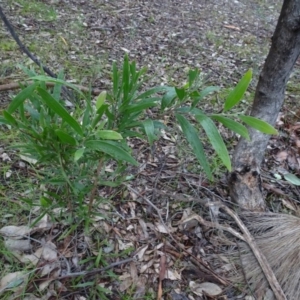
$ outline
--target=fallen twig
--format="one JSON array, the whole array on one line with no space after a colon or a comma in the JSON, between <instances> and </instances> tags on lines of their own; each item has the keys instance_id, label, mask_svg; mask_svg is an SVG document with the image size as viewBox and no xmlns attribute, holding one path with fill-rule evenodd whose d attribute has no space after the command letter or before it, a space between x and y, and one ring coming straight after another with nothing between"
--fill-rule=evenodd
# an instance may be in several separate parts
<instances>
[{"instance_id":1,"label":"fallen twig","mask_svg":"<svg viewBox=\"0 0 300 300\"><path fill-rule=\"evenodd\" d=\"M108 266L101 268L88 271L76 272L67 274L56 278L56 280L60 280L73 277L84 276L97 274L117 266L130 262L134 260L134 258L130 258L123 260L113 263Z\"/></svg>"}]
</instances>

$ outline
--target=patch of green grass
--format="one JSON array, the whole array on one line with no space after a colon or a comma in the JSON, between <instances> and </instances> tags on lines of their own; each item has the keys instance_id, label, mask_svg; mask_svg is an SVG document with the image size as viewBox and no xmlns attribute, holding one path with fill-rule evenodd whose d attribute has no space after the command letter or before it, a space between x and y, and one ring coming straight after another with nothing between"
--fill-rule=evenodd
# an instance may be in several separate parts
<instances>
[{"instance_id":1,"label":"patch of green grass","mask_svg":"<svg viewBox=\"0 0 300 300\"><path fill-rule=\"evenodd\" d=\"M53 6L46 4L42 1L34 0L18 0L17 2L21 8L21 13L26 14L24 15L29 14L32 16L43 19L45 21L53 21L57 19L57 15L56 11Z\"/></svg>"},{"instance_id":2,"label":"patch of green grass","mask_svg":"<svg viewBox=\"0 0 300 300\"><path fill-rule=\"evenodd\" d=\"M15 51L17 48L18 47L15 41L11 40L3 40L2 38L0 45L0 51Z\"/></svg>"}]
</instances>

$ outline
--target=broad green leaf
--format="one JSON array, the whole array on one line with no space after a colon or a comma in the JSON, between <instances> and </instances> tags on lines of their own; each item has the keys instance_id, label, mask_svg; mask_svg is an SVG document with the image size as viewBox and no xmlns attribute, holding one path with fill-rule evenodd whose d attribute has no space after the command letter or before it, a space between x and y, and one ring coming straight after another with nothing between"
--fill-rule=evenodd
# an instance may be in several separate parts
<instances>
[{"instance_id":1,"label":"broad green leaf","mask_svg":"<svg viewBox=\"0 0 300 300\"><path fill-rule=\"evenodd\" d=\"M77 143L75 139L67 133L59 129L58 128L55 132L58 137L62 143L67 144L69 144L75 146Z\"/></svg>"},{"instance_id":2,"label":"broad green leaf","mask_svg":"<svg viewBox=\"0 0 300 300\"><path fill-rule=\"evenodd\" d=\"M155 129L153 120L149 119L148 119L144 121L143 120L142 125L143 125L150 144L151 146L153 143L156 139L155 133Z\"/></svg>"},{"instance_id":3,"label":"broad green leaf","mask_svg":"<svg viewBox=\"0 0 300 300\"><path fill-rule=\"evenodd\" d=\"M193 94L193 93L190 95L193 101L192 102L192 108L193 108L205 97L209 94L213 92L219 91L220 89L220 87L216 86L209 86L204 89L198 94ZM193 96L194 95L196 96Z\"/></svg>"},{"instance_id":4,"label":"broad green leaf","mask_svg":"<svg viewBox=\"0 0 300 300\"><path fill-rule=\"evenodd\" d=\"M67 81L60 79L49 77L50 76L38 75L40 76L36 76L29 78L32 80L34 80L46 82L51 82L61 84L69 87L76 91L82 96L84 97L84 95L79 88L75 85L67 82Z\"/></svg>"},{"instance_id":5,"label":"broad green leaf","mask_svg":"<svg viewBox=\"0 0 300 300\"><path fill-rule=\"evenodd\" d=\"M179 88L175 87L175 89L177 96L181 102L183 100L186 94L186 92L184 88Z\"/></svg>"},{"instance_id":6,"label":"broad green leaf","mask_svg":"<svg viewBox=\"0 0 300 300\"><path fill-rule=\"evenodd\" d=\"M131 156L125 151L122 149L105 141L94 140L90 140L85 143L85 147L86 147L92 150L96 150L107 154L114 158L114 159L119 160L124 162L128 162L136 166L138 166L138 162Z\"/></svg>"},{"instance_id":7,"label":"broad green leaf","mask_svg":"<svg viewBox=\"0 0 300 300\"><path fill-rule=\"evenodd\" d=\"M177 96L176 89L173 87L166 87L167 91L163 97L161 101L161 109L163 110L168 107L169 107L172 102Z\"/></svg>"},{"instance_id":8,"label":"broad green leaf","mask_svg":"<svg viewBox=\"0 0 300 300\"><path fill-rule=\"evenodd\" d=\"M83 135L82 129L78 122L74 119L62 105L58 102L45 90L41 88L37 88L38 93L39 93L46 105L58 115L75 130L78 134Z\"/></svg>"},{"instance_id":9,"label":"broad green leaf","mask_svg":"<svg viewBox=\"0 0 300 300\"><path fill-rule=\"evenodd\" d=\"M107 92L106 91L102 91L97 98L96 103L96 108L98 111L100 107L104 104L106 97Z\"/></svg>"},{"instance_id":10,"label":"broad green leaf","mask_svg":"<svg viewBox=\"0 0 300 300\"><path fill-rule=\"evenodd\" d=\"M199 138L198 133L196 130L185 117L179 114L176 114L176 119L177 119L188 142L192 148L194 153L204 170L204 171L210 180L212 180L212 175L211 170L204 152L203 146Z\"/></svg>"},{"instance_id":11,"label":"broad green leaf","mask_svg":"<svg viewBox=\"0 0 300 300\"><path fill-rule=\"evenodd\" d=\"M207 136L216 152L222 161L229 171L231 171L231 161L229 156L228 151L220 134L217 128L212 120L208 117L204 115L195 115L196 119L201 125L206 133Z\"/></svg>"},{"instance_id":12,"label":"broad green leaf","mask_svg":"<svg viewBox=\"0 0 300 300\"><path fill-rule=\"evenodd\" d=\"M229 118L223 116L217 115L213 115L210 117L218 121L224 125L224 126L233 131L237 133L248 140L250 140L250 139L247 128L243 125Z\"/></svg>"},{"instance_id":13,"label":"broad green leaf","mask_svg":"<svg viewBox=\"0 0 300 300\"><path fill-rule=\"evenodd\" d=\"M119 133L115 131L111 130L100 130L96 132L96 136L101 139L114 140L119 140L123 139L122 135Z\"/></svg>"},{"instance_id":14,"label":"broad green leaf","mask_svg":"<svg viewBox=\"0 0 300 300\"><path fill-rule=\"evenodd\" d=\"M286 180L292 184L298 186L300 186L300 178L299 178L293 174L289 173L287 174L285 174L283 175L285 179Z\"/></svg>"},{"instance_id":15,"label":"broad green leaf","mask_svg":"<svg viewBox=\"0 0 300 300\"><path fill-rule=\"evenodd\" d=\"M85 150L84 148L81 148L77 150L76 151L74 154L74 160L75 162L79 160L83 155Z\"/></svg>"},{"instance_id":16,"label":"broad green leaf","mask_svg":"<svg viewBox=\"0 0 300 300\"><path fill-rule=\"evenodd\" d=\"M230 92L224 104L224 112L229 110L234 106L240 101L242 100L242 98L250 83L252 78L252 69L249 69L238 83L234 89Z\"/></svg>"},{"instance_id":17,"label":"broad green leaf","mask_svg":"<svg viewBox=\"0 0 300 300\"><path fill-rule=\"evenodd\" d=\"M257 130L263 133L277 135L278 133L276 129L268 123L256 118L249 116L242 115L238 115L238 116L243 122Z\"/></svg>"},{"instance_id":18,"label":"broad green leaf","mask_svg":"<svg viewBox=\"0 0 300 300\"><path fill-rule=\"evenodd\" d=\"M195 70L189 70L188 76L189 82L189 87L192 87L193 84L196 79L199 75L199 70L197 69L193 69Z\"/></svg>"},{"instance_id":19,"label":"broad green leaf","mask_svg":"<svg viewBox=\"0 0 300 300\"><path fill-rule=\"evenodd\" d=\"M11 102L7 109L7 113L8 111L11 115L34 91L36 88L38 84L36 83L33 84L23 89Z\"/></svg>"}]
</instances>

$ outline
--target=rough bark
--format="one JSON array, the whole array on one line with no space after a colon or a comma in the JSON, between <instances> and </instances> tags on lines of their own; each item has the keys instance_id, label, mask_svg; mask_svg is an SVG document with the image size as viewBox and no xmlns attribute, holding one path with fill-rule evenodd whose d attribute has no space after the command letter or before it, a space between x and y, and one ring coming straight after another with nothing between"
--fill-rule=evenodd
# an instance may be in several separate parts
<instances>
[{"instance_id":1,"label":"rough bark","mask_svg":"<svg viewBox=\"0 0 300 300\"><path fill-rule=\"evenodd\" d=\"M273 36L270 50L259 78L252 109L251 115L274 125L283 103L286 85L294 65L298 58L300 51L300 0L285 0L283 4L277 25ZM233 171L229 177L229 183L232 200L238 204L243 209L255 211L262 211L266 208L262 193L261 187L260 168L270 136L253 129L249 129L250 136L251 140L240 139L234 153L233 160Z\"/></svg>"}]
</instances>

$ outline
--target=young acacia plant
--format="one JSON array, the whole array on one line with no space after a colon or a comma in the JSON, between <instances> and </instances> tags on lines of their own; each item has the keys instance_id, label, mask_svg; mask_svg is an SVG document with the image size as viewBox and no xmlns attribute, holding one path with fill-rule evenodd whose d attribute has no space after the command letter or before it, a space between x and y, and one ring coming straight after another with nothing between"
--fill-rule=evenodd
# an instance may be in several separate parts
<instances>
[{"instance_id":1,"label":"young acacia plant","mask_svg":"<svg viewBox=\"0 0 300 300\"><path fill-rule=\"evenodd\" d=\"M126 139L134 137L142 138L147 137L150 144L157 138L157 132L165 125L154 119L146 118L144 111L156 107L159 115L174 113L183 133L194 152L208 178L212 180L212 173L209 161L205 154L198 130L193 124L192 119L201 125L214 149L229 171L231 167L230 158L225 144L214 122L217 121L245 138L249 138L247 128L236 120L269 134L275 134L277 130L263 121L237 113L230 114L229 110L241 100L251 80L252 74L250 69L225 99L223 113L207 115L201 108L201 102L209 93L219 91L218 87L207 87L201 91L198 84L199 72L191 69L188 76L188 83L182 88L166 86L155 87L141 92L144 87L146 69L137 70L134 62L130 62L126 54L121 70L114 62L112 74L112 92L103 91L95 100L79 91L75 86L63 80L63 73L56 79L45 76L37 76L33 71L23 68L34 83L24 88L12 101L0 120L0 122L16 129L20 134L21 143L17 146L23 156L28 158L43 169L43 179L40 183L47 187L40 190L40 205L47 209L54 206L67 207L79 217L86 218L91 213L99 185L108 185L114 187L125 181L122 173L128 163L137 166L137 162L131 155L131 151ZM82 101L83 105L67 108L61 96L63 86L71 87ZM115 171L113 176L107 174L105 170L106 165L114 161ZM54 82L55 86L50 92L46 88L46 81Z\"/></svg>"},{"instance_id":2,"label":"young acacia plant","mask_svg":"<svg viewBox=\"0 0 300 300\"><path fill-rule=\"evenodd\" d=\"M180 125L184 135L192 149L208 178L212 180L213 176L209 161L206 157L200 135L195 126L191 123L190 119L195 120L203 129L216 153L229 171L231 170L231 162L227 148L214 122L217 121L221 123L226 127L249 140L248 130L240 121L247 125L267 134L277 134L276 129L267 123L256 118L238 113L230 113L229 111L242 100L245 92L250 84L252 77L252 70L247 71L240 81L231 91L225 100L222 112L217 114L208 114L201 110L201 103L208 94L214 92L219 91L219 87L211 86L207 87L199 92L198 80L200 75L198 70L190 70L188 76L188 82L183 88L172 87L168 87L168 90L162 99L161 106L161 110L173 109L177 120Z\"/></svg>"},{"instance_id":3,"label":"young acacia plant","mask_svg":"<svg viewBox=\"0 0 300 300\"><path fill-rule=\"evenodd\" d=\"M116 186L122 182L121 172L127 163L137 166L137 162L131 155L131 151L126 142L126 137L142 137L145 132L150 140L154 139L155 122L144 120L140 117L146 109L153 106L160 99L151 97L151 95L162 89L154 89L138 95L137 91L142 84L142 77L145 71L136 71L135 64L128 61L128 57L125 57L122 71L118 70L116 64L113 65L113 93L102 92L93 102L89 96L82 93L73 85L68 83L62 79L62 74L56 79L45 76L37 76L29 70L26 71L34 83L26 87L13 99L0 121L19 132L21 142L17 146L24 158L43 169L44 179L40 182L44 187L39 198L40 205L46 208L56 206L67 207L72 211L76 211L76 216L86 216L91 213L98 185ZM75 90L84 103L84 108L75 107L67 109L61 95L61 86L67 86ZM106 176L105 169L106 164L113 162L116 169L116 173L114 178ZM56 83L52 91L47 91L45 81L50 81Z\"/></svg>"}]
</instances>

